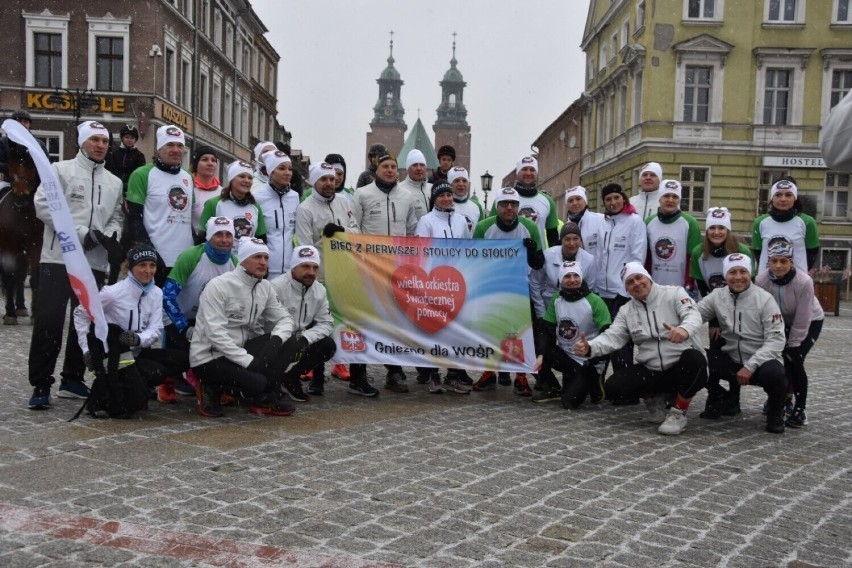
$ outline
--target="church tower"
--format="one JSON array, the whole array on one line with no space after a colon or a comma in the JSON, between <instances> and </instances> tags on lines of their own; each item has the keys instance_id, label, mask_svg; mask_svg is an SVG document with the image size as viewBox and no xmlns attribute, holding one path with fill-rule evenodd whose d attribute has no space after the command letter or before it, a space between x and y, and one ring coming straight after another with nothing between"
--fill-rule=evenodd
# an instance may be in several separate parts
<instances>
[{"instance_id":1,"label":"church tower","mask_svg":"<svg viewBox=\"0 0 852 568\"><path fill-rule=\"evenodd\" d=\"M373 108L374 116L370 123L371 131L367 134L365 156L373 144L380 143L385 145L396 157L403 146L404 140L404 134L407 129L404 119L404 110L401 100L401 87L403 83L399 73L394 66L393 49L393 34L391 30L390 54L387 60L387 66L377 80L379 87L379 97Z\"/></svg>"},{"instance_id":2,"label":"church tower","mask_svg":"<svg viewBox=\"0 0 852 568\"><path fill-rule=\"evenodd\" d=\"M455 164L470 169L471 130L466 120L467 111L463 101L463 92L466 85L461 73L457 68L457 61L455 56L456 44L454 33L450 66L439 83L442 89L442 96L441 103L437 109L437 119L433 126L433 130L435 134L435 148L445 145L449 145L455 148L456 152Z\"/></svg>"}]
</instances>

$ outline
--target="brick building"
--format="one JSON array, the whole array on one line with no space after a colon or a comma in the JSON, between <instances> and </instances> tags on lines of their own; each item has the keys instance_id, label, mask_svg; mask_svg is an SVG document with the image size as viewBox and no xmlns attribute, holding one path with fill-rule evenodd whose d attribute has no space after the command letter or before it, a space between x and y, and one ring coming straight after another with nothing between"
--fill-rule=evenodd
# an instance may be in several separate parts
<instances>
[{"instance_id":1,"label":"brick building","mask_svg":"<svg viewBox=\"0 0 852 568\"><path fill-rule=\"evenodd\" d=\"M155 128L167 123L177 124L186 131L188 146L209 145L220 151L223 165L237 159L250 159L252 147L260 140L281 139L287 132L277 124L276 94L278 55L263 35L268 31L246 0L158 0L146 3L93 0L86 2L18 0L4 3L4 52L18 57L8 57L0 73L0 115L6 116L23 107L33 115L33 132L47 144L52 160L68 159L77 151L75 120L99 120L116 135L124 124L137 125L142 136L137 146L149 159L153 153Z\"/></svg>"}]
</instances>

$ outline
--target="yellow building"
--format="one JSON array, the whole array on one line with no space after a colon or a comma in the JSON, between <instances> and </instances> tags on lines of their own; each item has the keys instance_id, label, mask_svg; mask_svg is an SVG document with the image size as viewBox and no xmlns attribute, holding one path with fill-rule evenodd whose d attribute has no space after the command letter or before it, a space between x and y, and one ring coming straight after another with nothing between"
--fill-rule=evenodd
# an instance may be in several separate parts
<instances>
[{"instance_id":1,"label":"yellow building","mask_svg":"<svg viewBox=\"0 0 852 568\"><path fill-rule=\"evenodd\" d=\"M679 179L683 185L682 209L702 219L710 206L726 206L732 211L735 232L748 237L754 217L765 211L770 185L781 176L794 176L806 211L818 220L822 249L821 263L840 271L849 265L852 246L852 207L849 202L851 172L828 171L819 154L818 133L830 110L852 86L852 0L591 0L582 46L586 56L586 90L584 100L584 151L581 180L600 211L599 190L607 182L619 182L630 196L638 192L638 172L647 161L661 162L665 178Z\"/></svg>"}]
</instances>

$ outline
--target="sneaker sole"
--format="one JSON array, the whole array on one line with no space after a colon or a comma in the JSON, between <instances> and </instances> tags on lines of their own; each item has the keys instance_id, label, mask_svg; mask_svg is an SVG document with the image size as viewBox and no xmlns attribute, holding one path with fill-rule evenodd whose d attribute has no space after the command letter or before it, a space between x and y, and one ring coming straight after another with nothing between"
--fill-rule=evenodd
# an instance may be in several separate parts
<instances>
[{"instance_id":1,"label":"sneaker sole","mask_svg":"<svg viewBox=\"0 0 852 568\"><path fill-rule=\"evenodd\" d=\"M347 393L359 396L372 398L373 397L378 397L380 393L376 392L369 392L371 393L363 392L351 389L348 389Z\"/></svg>"},{"instance_id":2,"label":"sneaker sole","mask_svg":"<svg viewBox=\"0 0 852 568\"><path fill-rule=\"evenodd\" d=\"M273 410L268 408L260 407L251 407L249 410L250 413L267 416L289 416L295 413L295 409L291 410Z\"/></svg>"},{"instance_id":3,"label":"sneaker sole","mask_svg":"<svg viewBox=\"0 0 852 568\"><path fill-rule=\"evenodd\" d=\"M83 400L88 398L88 395L80 395L76 393L70 391L60 390L57 393L57 397L67 399L76 399Z\"/></svg>"},{"instance_id":4,"label":"sneaker sole","mask_svg":"<svg viewBox=\"0 0 852 568\"><path fill-rule=\"evenodd\" d=\"M561 400L561 395L560 397L556 397L548 398L537 399L533 398L532 402L537 403L545 403L557 401Z\"/></svg>"},{"instance_id":5,"label":"sneaker sole","mask_svg":"<svg viewBox=\"0 0 852 568\"><path fill-rule=\"evenodd\" d=\"M28 405L28 409L33 410L47 410L51 408L51 406L49 402L48 404L44 405Z\"/></svg>"}]
</instances>

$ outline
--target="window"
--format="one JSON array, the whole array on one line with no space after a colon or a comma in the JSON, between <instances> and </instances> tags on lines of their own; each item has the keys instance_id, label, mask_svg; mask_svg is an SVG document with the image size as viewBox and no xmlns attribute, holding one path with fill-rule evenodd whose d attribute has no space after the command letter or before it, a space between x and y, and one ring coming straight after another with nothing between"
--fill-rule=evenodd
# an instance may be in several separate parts
<instances>
[{"instance_id":1,"label":"window","mask_svg":"<svg viewBox=\"0 0 852 568\"><path fill-rule=\"evenodd\" d=\"M58 132L46 132L33 130L32 133L35 138L43 143L47 149L49 158L51 163L57 162L62 160L62 140L63 134Z\"/></svg>"},{"instance_id":2,"label":"window","mask_svg":"<svg viewBox=\"0 0 852 568\"><path fill-rule=\"evenodd\" d=\"M618 36L617 32L612 34L611 39L611 49L612 51L610 55L611 59L615 59L618 53L619 47L618 40Z\"/></svg>"},{"instance_id":3,"label":"window","mask_svg":"<svg viewBox=\"0 0 852 568\"><path fill-rule=\"evenodd\" d=\"M602 70L606 68L608 60L608 52L606 43L602 40L599 45L599 69Z\"/></svg>"},{"instance_id":4,"label":"window","mask_svg":"<svg viewBox=\"0 0 852 568\"><path fill-rule=\"evenodd\" d=\"M709 114L712 70L712 67L686 66L685 76L684 105L683 120L686 122L708 122L710 118Z\"/></svg>"},{"instance_id":5,"label":"window","mask_svg":"<svg viewBox=\"0 0 852 568\"><path fill-rule=\"evenodd\" d=\"M209 35L209 0L202 0L200 8L201 12L199 25L201 30L204 34Z\"/></svg>"},{"instance_id":6,"label":"window","mask_svg":"<svg viewBox=\"0 0 852 568\"><path fill-rule=\"evenodd\" d=\"M640 33L642 29L645 25L646 9L646 5L645 0L639 0L636 5L636 29L635 33Z\"/></svg>"},{"instance_id":7,"label":"window","mask_svg":"<svg viewBox=\"0 0 852 568\"><path fill-rule=\"evenodd\" d=\"M790 79L791 71L788 69L767 69L765 75L764 101L763 108L763 125L787 125L789 122L789 116L788 112L790 101Z\"/></svg>"},{"instance_id":8,"label":"window","mask_svg":"<svg viewBox=\"0 0 852 568\"><path fill-rule=\"evenodd\" d=\"M212 118L211 123L217 128L221 127L221 112L222 90L220 78L214 75L213 81L212 106Z\"/></svg>"},{"instance_id":9,"label":"window","mask_svg":"<svg viewBox=\"0 0 852 568\"><path fill-rule=\"evenodd\" d=\"M783 169L766 169L760 171L758 189L758 200L756 209L758 215L764 214L768 211L769 193L772 185L781 178L788 175L788 171Z\"/></svg>"},{"instance_id":10,"label":"window","mask_svg":"<svg viewBox=\"0 0 852 568\"><path fill-rule=\"evenodd\" d=\"M772 24L804 24L805 0L765 0L765 5L764 22Z\"/></svg>"},{"instance_id":11,"label":"window","mask_svg":"<svg viewBox=\"0 0 852 568\"><path fill-rule=\"evenodd\" d=\"M641 122L643 95L643 73L640 71L634 75L633 84L632 124L635 126Z\"/></svg>"},{"instance_id":12,"label":"window","mask_svg":"<svg viewBox=\"0 0 852 568\"><path fill-rule=\"evenodd\" d=\"M263 141L268 139L267 133L266 135L267 115L265 109L261 108L259 110L258 124L259 132L259 136Z\"/></svg>"},{"instance_id":13,"label":"window","mask_svg":"<svg viewBox=\"0 0 852 568\"><path fill-rule=\"evenodd\" d=\"M21 12L25 22L25 86L49 87L67 87L68 72L67 68L68 60L68 24L70 20L70 15L53 15L46 8L43 12L36 14ZM93 68L90 72L94 77Z\"/></svg>"},{"instance_id":14,"label":"window","mask_svg":"<svg viewBox=\"0 0 852 568\"><path fill-rule=\"evenodd\" d=\"M233 106L233 99L230 85L226 85L224 91L224 99L223 106L224 110L223 131L230 136L232 134Z\"/></svg>"},{"instance_id":15,"label":"window","mask_svg":"<svg viewBox=\"0 0 852 568\"><path fill-rule=\"evenodd\" d=\"M841 272L849 268L849 249L842 249L820 248L820 254L821 258L818 266L828 265L830 270Z\"/></svg>"},{"instance_id":16,"label":"window","mask_svg":"<svg viewBox=\"0 0 852 568\"><path fill-rule=\"evenodd\" d=\"M252 103L252 121L251 130L252 134L259 139L261 138L258 127L259 113L259 108L257 103Z\"/></svg>"},{"instance_id":17,"label":"window","mask_svg":"<svg viewBox=\"0 0 852 568\"><path fill-rule=\"evenodd\" d=\"M704 214L709 203L710 183L710 172L709 168L699 167L681 167L681 175L682 193L680 207L681 211L691 212L699 214Z\"/></svg>"},{"instance_id":18,"label":"window","mask_svg":"<svg viewBox=\"0 0 852 568\"><path fill-rule=\"evenodd\" d=\"M225 28L225 55L229 60L234 61L234 43L233 28L226 22L223 24Z\"/></svg>"},{"instance_id":19,"label":"window","mask_svg":"<svg viewBox=\"0 0 852 568\"><path fill-rule=\"evenodd\" d=\"M832 74L831 85L830 104L830 108L834 108L852 87L852 69L843 69L841 70L834 70Z\"/></svg>"},{"instance_id":20,"label":"window","mask_svg":"<svg viewBox=\"0 0 852 568\"><path fill-rule=\"evenodd\" d=\"M685 15L683 19L692 20L721 20L723 9L723 0L684 0Z\"/></svg>"},{"instance_id":21,"label":"window","mask_svg":"<svg viewBox=\"0 0 852 568\"><path fill-rule=\"evenodd\" d=\"M181 63L181 76L180 80L181 90L181 95L179 99L180 103L185 109L191 109L192 80L192 66L190 60L182 58Z\"/></svg>"},{"instance_id":22,"label":"window","mask_svg":"<svg viewBox=\"0 0 852 568\"><path fill-rule=\"evenodd\" d=\"M628 45L630 36L629 37L629 33L630 27L629 20L625 20L622 25L622 31L621 42L622 46Z\"/></svg>"},{"instance_id":23,"label":"window","mask_svg":"<svg viewBox=\"0 0 852 568\"><path fill-rule=\"evenodd\" d=\"M175 50L167 47L165 51L164 64L164 97L168 100L175 102L177 101L176 85L176 71Z\"/></svg>"},{"instance_id":24,"label":"window","mask_svg":"<svg viewBox=\"0 0 852 568\"><path fill-rule=\"evenodd\" d=\"M123 46L124 42L123 38L113 37L96 37L96 89L100 91L123 91L123 86L124 49Z\"/></svg>"},{"instance_id":25,"label":"window","mask_svg":"<svg viewBox=\"0 0 852 568\"><path fill-rule=\"evenodd\" d=\"M845 220L848 218L849 206L850 178L852 174L846 173L838 173L830 172L826 176L823 204L823 218L841 219Z\"/></svg>"},{"instance_id":26,"label":"window","mask_svg":"<svg viewBox=\"0 0 852 568\"><path fill-rule=\"evenodd\" d=\"M249 110L248 101L245 97L242 102L241 113L241 125L240 140L243 144L247 144L249 139Z\"/></svg>"},{"instance_id":27,"label":"window","mask_svg":"<svg viewBox=\"0 0 852 568\"><path fill-rule=\"evenodd\" d=\"M606 106L602 97L597 104L597 111L596 120L597 124L596 141L595 147L601 147L605 142L605 124Z\"/></svg>"},{"instance_id":28,"label":"window","mask_svg":"<svg viewBox=\"0 0 852 568\"><path fill-rule=\"evenodd\" d=\"M120 91L127 92L129 88L129 47L131 18L119 19L109 15L102 17L85 17L88 29L88 78L87 87L93 89L101 91Z\"/></svg>"},{"instance_id":29,"label":"window","mask_svg":"<svg viewBox=\"0 0 852 568\"><path fill-rule=\"evenodd\" d=\"M36 33L34 37L35 45L34 57L35 69L35 86L42 87L56 87L62 85L63 70L62 65L63 61L62 34Z\"/></svg>"},{"instance_id":30,"label":"window","mask_svg":"<svg viewBox=\"0 0 852 568\"><path fill-rule=\"evenodd\" d=\"M627 116L628 107L627 102L628 95L627 92L627 85L626 82L619 87L619 104L618 127L617 135L626 132Z\"/></svg>"},{"instance_id":31,"label":"window","mask_svg":"<svg viewBox=\"0 0 852 568\"><path fill-rule=\"evenodd\" d=\"M213 40L215 45L221 49L223 40L222 33L222 16L219 10L214 9L213 14Z\"/></svg>"},{"instance_id":32,"label":"window","mask_svg":"<svg viewBox=\"0 0 852 568\"><path fill-rule=\"evenodd\" d=\"M210 118L209 107L209 81L207 73L202 72L199 77L199 100L200 114L202 119L209 122Z\"/></svg>"},{"instance_id":33,"label":"window","mask_svg":"<svg viewBox=\"0 0 852 568\"><path fill-rule=\"evenodd\" d=\"M832 23L843 24L852 24L852 8L850 0L834 0L833 18Z\"/></svg>"}]
</instances>

